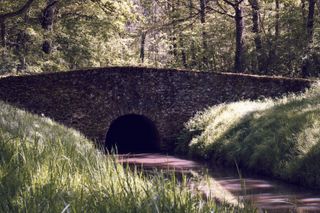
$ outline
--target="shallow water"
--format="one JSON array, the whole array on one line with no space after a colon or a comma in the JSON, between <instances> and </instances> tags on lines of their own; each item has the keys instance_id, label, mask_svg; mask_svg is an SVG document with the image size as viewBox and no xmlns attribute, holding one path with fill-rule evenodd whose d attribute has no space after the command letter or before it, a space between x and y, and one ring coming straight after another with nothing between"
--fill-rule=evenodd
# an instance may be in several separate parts
<instances>
[{"instance_id":1,"label":"shallow water","mask_svg":"<svg viewBox=\"0 0 320 213\"><path fill-rule=\"evenodd\" d=\"M269 212L320 212L320 192L315 191L283 182L265 177L251 174L242 174L243 178L240 179L238 173L229 170L227 171L220 168L211 168L210 174L218 183L235 196L239 197L242 200L252 201L252 202L262 213L265 209Z\"/></svg>"},{"instance_id":2,"label":"shallow water","mask_svg":"<svg viewBox=\"0 0 320 213\"><path fill-rule=\"evenodd\" d=\"M260 176L249 174L241 174L242 179L238 177L241 176L233 169L220 168L218 167L209 169L205 164L172 156L157 154L153 154L145 153L147 154L125 155L119 155L118 158L119 162L132 164L137 166L141 166L145 169L151 169L155 168L162 169L174 170L177 172L182 172L195 171L199 172L207 170L209 175L215 183L232 194L238 201L248 201L258 208L259 212L320 212L320 192L314 191L293 185L280 181ZM202 191L215 191L207 185L202 187Z\"/></svg>"}]
</instances>

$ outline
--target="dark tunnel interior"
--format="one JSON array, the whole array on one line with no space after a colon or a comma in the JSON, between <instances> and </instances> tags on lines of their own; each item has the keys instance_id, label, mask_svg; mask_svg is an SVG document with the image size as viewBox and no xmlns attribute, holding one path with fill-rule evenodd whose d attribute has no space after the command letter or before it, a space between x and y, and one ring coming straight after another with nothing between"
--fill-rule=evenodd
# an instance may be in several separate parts
<instances>
[{"instance_id":1,"label":"dark tunnel interior","mask_svg":"<svg viewBox=\"0 0 320 213\"><path fill-rule=\"evenodd\" d=\"M157 129L153 121L146 117L146 116L134 114L129 114L127 115L121 116L112 122L106 136L105 145L106 149L110 152L113 150L119 154L136 153L143 153L160 152L160 137Z\"/></svg>"}]
</instances>

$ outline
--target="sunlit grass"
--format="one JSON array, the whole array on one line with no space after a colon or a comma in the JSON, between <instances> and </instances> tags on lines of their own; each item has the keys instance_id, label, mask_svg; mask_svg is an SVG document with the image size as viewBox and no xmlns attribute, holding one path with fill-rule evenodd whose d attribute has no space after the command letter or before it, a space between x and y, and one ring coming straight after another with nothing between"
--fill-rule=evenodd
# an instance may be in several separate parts
<instances>
[{"instance_id":1,"label":"sunlit grass","mask_svg":"<svg viewBox=\"0 0 320 213\"><path fill-rule=\"evenodd\" d=\"M207 199L202 193L190 190L189 185L189 180L185 177L178 181L174 175L166 175L160 172L155 175L147 175L133 169L129 170L124 166L114 162L114 156L107 156L95 148L90 141L74 130L68 129L46 118L35 116L0 102L0 212L138 212L229 212L237 209L222 205L217 206L211 199ZM238 207L237 211L247 211Z\"/></svg>"},{"instance_id":2,"label":"sunlit grass","mask_svg":"<svg viewBox=\"0 0 320 213\"><path fill-rule=\"evenodd\" d=\"M237 163L242 168L251 170L308 186L320 188L320 83L316 83L311 89L300 95L290 95L276 100L270 99L259 101L243 101L232 103L227 103L212 107L204 111L199 113L186 124L185 130L180 139L186 142L179 145L178 150L185 152L197 157L233 166Z\"/></svg>"}]
</instances>

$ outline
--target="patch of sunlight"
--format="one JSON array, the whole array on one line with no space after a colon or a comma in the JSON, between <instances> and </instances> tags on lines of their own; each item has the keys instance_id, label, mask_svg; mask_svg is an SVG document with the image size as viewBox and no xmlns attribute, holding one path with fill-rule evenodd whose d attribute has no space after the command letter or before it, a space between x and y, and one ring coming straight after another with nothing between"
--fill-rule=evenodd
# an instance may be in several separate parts
<instances>
[{"instance_id":1,"label":"patch of sunlight","mask_svg":"<svg viewBox=\"0 0 320 213\"><path fill-rule=\"evenodd\" d=\"M1 166L0 169L0 179L2 179L5 175L6 174L3 168Z\"/></svg>"},{"instance_id":2,"label":"patch of sunlight","mask_svg":"<svg viewBox=\"0 0 320 213\"><path fill-rule=\"evenodd\" d=\"M206 141L210 143L211 141L215 141L224 135L231 128L236 125L242 120L246 118L247 116L252 115L256 117L260 115L258 113L252 114L255 112L262 112L274 106L274 103L270 100L265 100L264 102L260 101L255 102L251 101L244 101L227 104L222 104L218 106L212 107L203 112L198 113L195 117L186 124L186 127L189 129L196 130L194 129L204 130L201 136L193 138L190 144L191 146L201 141ZM209 138L211 140L205 140Z\"/></svg>"},{"instance_id":3,"label":"patch of sunlight","mask_svg":"<svg viewBox=\"0 0 320 213\"><path fill-rule=\"evenodd\" d=\"M219 200L219 202L223 203L227 203L231 204L235 206L238 206L242 208L244 207L244 204L240 201L238 197L234 195L230 192L224 187L215 179L209 176L207 176L201 180L195 188L197 188L197 190L202 191L206 194L207 197L212 198Z\"/></svg>"},{"instance_id":4,"label":"patch of sunlight","mask_svg":"<svg viewBox=\"0 0 320 213\"><path fill-rule=\"evenodd\" d=\"M312 148L313 147L319 143L320 143L320 130L319 132L320 126L320 120L318 116L318 119L314 120L314 122L309 126L301 130L296 136L297 141L299 142L296 144L300 146L298 148L301 154L300 155L302 156L308 153Z\"/></svg>"},{"instance_id":5,"label":"patch of sunlight","mask_svg":"<svg viewBox=\"0 0 320 213\"><path fill-rule=\"evenodd\" d=\"M83 184L87 182L87 180L83 175L78 172L77 172L73 174L66 174L65 183L69 183L69 187L75 190L78 190L82 188Z\"/></svg>"},{"instance_id":6,"label":"patch of sunlight","mask_svg":"<svg viewBox=\"0 0 320 213\"><path fill-rule=\"evenodd\" d=\"M31 185L39 187L39 186L43 186L49 183L50 181L51 176L50 174L50 170L48 166L49 165L38 165L38 166L35 171L33 175L32 182L32 184Z\"/></svg>"},{"instance_id":7,"label":"patch of sunlight","mask_svg":"<svg viewBox=\"0 0 320 213\"><path fill-rule=\"evenodd\" d=\"M316 112L320 113L320 103L316 104L317 103L313 104L308 104L304 105L302 109L298 109L293 112L297 114L299 115L300 114L304 114L310 112Z\"/></svg>"}]
</instances>

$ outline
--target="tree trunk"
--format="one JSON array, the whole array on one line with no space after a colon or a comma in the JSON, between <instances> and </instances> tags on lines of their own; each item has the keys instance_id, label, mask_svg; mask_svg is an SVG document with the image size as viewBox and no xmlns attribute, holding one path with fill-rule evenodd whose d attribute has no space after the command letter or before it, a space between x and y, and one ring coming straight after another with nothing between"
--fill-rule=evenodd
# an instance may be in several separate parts
<instances>
[{"instance_id":1,"label":"tree trunk","mask_svg":"<svg viewBox=\"0 0 320 213\"><path fill-rule=\"evenodd\" d=\"M177 47L178 49L177 40L175 29L173 29L172 36L173 36L172 38L173 52L174 57L177 62L178 59L178 54Z\"/></svg>"},{"instance_id":2,"label":"tree trunk","mask_svg":"<svg viewBox=\"0 0 320 213\"><path fill-rule=\"evenodd\" d=\"M235 15L236 31L236 44L235 57L234 68L235 72L240 72L244 71L244 63L243 59L244 47L244 40L243 36L244 32L244 24L243 9L240 4L238 4L234 6L235 11Z\"/></svg>"},{"instance_id":3,"label":"tree trunk","mask_svg":"<svg viewBox=\"0 0 320 213\"><path fill-rule=\"evenodd\" d=\"M146 36L146 32L142 32L141 36L140 51L140 59L142 64L144 63L145 55L145 44Z\"/></svg>"},{"instance_id":4,"label":"tree trunk","mask_svg":"<svg viewBox=\"0 0 320 213\"><path fill-rule=\"evenodd\" d=\"M27 69L25 55L27 55L28 51L27 39L26 35L24 31L22 31L18 33L17 37L16 46L16 50L18 57L19 62L20 62L17 66L17 72L22 72L26 70Z\"/></svg>"},{"instance_id":5,"label":"tree trunk","mask_svg":"<svg viewBox=\"0 0 320 213\"><path fill-rule=\"evenodd\" d=\"M278 41L280 36L280 0L275 0L275 22L274 31L275 31L274 35L274 39L272 40L269 39L268 41L268 45L270 46L267 59L265 63L266 69L265 68L266 72L269 70L270 65L272 65L275 63L277 56Z\"/></svg>"},{"instance_id":6,"label":"tree trunk","mask_svg":"<svg viewBox=\"0 0 320 213\"><path fill-rule=\"evenodd\" d=\"M304 27L307 21L306 14L306 0L301 0L301 13L303 21L303 27Z\"/></svg>"},{"instance_id":7,"label":"tree trunk","mask_svg":"<svg viewBox=\"0 0 320 213\"><path fill-rule=\"evenodd\" d=\"M279 24L280 18L280 4L279 0L275 0L276 10L276 16L275 31L275 38L277 41L280 35L280 22Z\"/></svg>"},{"instance_id":8,"label":"tree trunk","mask_svg":"<svg viewBox=\"0 0 320 213\"><path fill-rule=\"evenodd\" d=\"M306 26L307 37L306 46L306 51L302 64L302 68L301 73L302 71L302 76L305 78L309 76L310 66L310 56L312 49L313 38L314 26L314 18L315 6L316 0L309 0L308 16Z\"/></svg>"},{"instance_id":9,"label":"tree trunk","mask_svg":"<svg viewBox=\"0 0 320 213\"><path fill-rule=\"evenodd\" d=\"M42 28L49 34L53 31L54 21L56 10L56 6L58 2L58 0L48 0L45 9L44 9L41 21ZM42 49L46 54L50 54L52 50L52 40L51 42L50 38L46 38L44 42L43 41Z\"/></svg>"},{"instance_id":10,"label":"tree trunk","mask_svg":"<svg viewBox=\"0 0 320 213\"><path fill-rule=\"evenodd\" d=\"M187 59L185 50L184 41L182 37L182 35L178 36L180 37L179 41L180 40L181 56L182 63L185 69L186 68L188 67L187 63Z\"/></svg>"},{"instance_id":11,"label":"tree trunk","mask_svg":"<svg viewBox=\"0 0 320 213\"><path fill-rule=\"evenodd\" d=\"M6 47L6 26L4 22L2 21L0 24L1 25L0 28L1 43L2 47Z\"/></svg>"},{"instance_id":12,"label":"tree trunk","mask_svg":"<svg viewBox=\"0 0 320 213\"><path fill-rule=\"evenodd\" d=\"M193 36L191 36L191 43L190 50L191 58L190 67L193 68L195 67L197 62L196 61L196 53L195 42ZM189 0L189 12L190 18L193 17L193 1L191 0ZM194 28L193 29L193 24L191 27L191 32L193 32Z\"/></svg>"},{"instance_id":13,"label":"tree trunk","mask_svg":"<svg viewBox=\"0 0 320 213\"><path fill-rule=\"evenodd\" d=\"M170 52L174 57L175 62L179 61L178 54L177 48L178 48L177 42L176 27L175 21L175 17L170 16L171 20L173 23L172 28L170 30L170 38L172 46L170 48ZM171 5L170 10L171 8L171 14L175 14L176 12L176 5L176 1L171 1Z\"/></svg>"},{"instance_id":14,"label":"tree trunk","mask_svg":"<svg viewBox=\"0 0 320 213\"><path fill-rule=\"evenodd\" d=\"M47 4L43 12L42 18L41 22L42 28L48 31L52 31L53 29L54 20L55 16L56 6L58 2L57 0L48 0L47 3Z\"/></svg>"},{"instance_id":15,"label":"tree trunk","mask_svg":"<svg viewBox=\"0 0 320 213\"><path fill-rule=\"evenodd\" d=\"M307 39L308 43L312 43L313 41L314 24L314 20L315 6L315 2L316 4L315 0L309 0L309 4L308 15L306 28L307 30Z\"/></svg>"},{"instance_id":16,"label":"tree trunk","mask_svg":"<svg viewBox=\"0 0 320 213\"><path fill-rule=\"evenodd\" d=\"M263 51L262 45L262 41L260 33L261 33L260 26L260 17L259 19L260 12L260 8L259 1L257 0L251 0L250 2L252 9L252 18L253 26L252 31L255 35L255 38L254 38L256 50L258 64L258 68L260 72L265 72L264 60L265 58Z\"/></svg>"},{"instance_id":17,"label":"tree trunk","mask_svg":"<svg viewBox=\"0 0 320 213\"><path fill-rule=\"evenodd\" d=\"M207 0L200 0L200 20L202 27L202 53L203 57L202 62L203 67L206 68L208 67L208 59L207 55L208 51L207 37L207 33L205 28L206 20L206 10Z\"/></svg>"}]
</instances>

